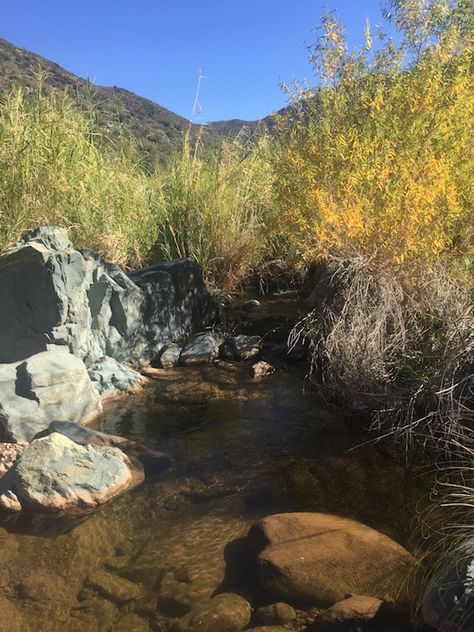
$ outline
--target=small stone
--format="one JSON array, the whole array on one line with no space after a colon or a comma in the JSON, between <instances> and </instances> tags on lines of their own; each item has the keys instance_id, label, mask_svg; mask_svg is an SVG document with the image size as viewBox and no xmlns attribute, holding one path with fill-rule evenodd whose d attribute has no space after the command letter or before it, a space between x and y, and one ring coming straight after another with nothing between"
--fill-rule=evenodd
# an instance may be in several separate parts
<instances>
[{"instance_id":1,"label":"small stone","mask_svg":"<svg viewBox=\"0 0 474 632\"><path fill-rule=\"evenodd\" d=\"M313 632L336 632L343 629L357 627L365 624L375 619L384 602L378 598L356 595L350 597L338 602L329 608L316 619L312 628Z\"/></svg>"},{"instance_id":2,"label":"small stone","mask_svg":"<svg viewBox=\"0 0 474 632\"><path fill-rule=\"evenodd\" d=\"M18 512L22 510L22 506L15 493L8 489L5 493L0 496L0 508L7 511L12 512Z\"/></svg>"},{"instance_id":3,"label":"small stone","mask_svg":"<svg viewBox=\"0 0 474 632\"><path fill-rule=\"evenodd\" d=\"M120 619L118 623L114 628L114 632L149 632L150 629L147 621L141 617L133 613L125 613Z\"/></svg>"},{"instance_id":4,"label":"small stone","mask_svg":"<svg viewBox=\"0 0 474 632\"><path fill-rule=\"evenodd\" d=\"M230 339L230 343L237 360L249 360L255 358L261 351L261 338L258 336L254 336L238 335L240 336L235 336Z\"/></svg>"},{"instance_id":5,"label":"small stone","mask_svg":"<svg viewBox=\"0 0 474 632\"><path fill-rule=\"evenodd\" d=\"M107 599L117 603L126 603L135 599L140 595L140 589L138 585L126 579L105 571L97 570L90 573L86 579L85 586L96 591Z\"/></svg>"},{"instance_id":6,"label":"small stone","mask_svg":"<svg viewBox=\"0 0 474 632\"><path fill-rule=\"evenodd\" d=\"M111 628L117 613L117 607L109 600L95 596L91 593L88 598L82 601L79 607L75 608L71 611L72 616L81 620L88 627L85 629L97 629L97 625L101 629L107 630Z\"/></svg>"},{"instance_id":7,"label":"small stone","mask_svg":"<svg viewBox=\"0 0 474 632\"><path fill-rule=\"evenodd\" d=\"M218 358L221 339L211 332L202 332L192 336L181 352L180 359L180 363L186 366L191 365L209 364Z\"/></svg>"},{"instance_id":8,"label":"small stone","mask_svg":"<svg viewBox=\"0 0 474 632\"><path fill-rule=\"evenodd\" d=\"M283 602L278 602L267 606L259 608L256 612L257 617L263 624L270 625L281 625L289 622L295 619L296 613L294 609L289 605Z\"/></svg>"},{"instance_id":9,"label":"small stone","mask_svg":"<svg viewBox=\"0 0 474 632\"><path fill-rule=\"evenodd\" d=\"M251 606L245 599L233 593L222 593L203 603L193 611L190 624L190 629L194 632L240 632L249 624L251 616Z\"/></svg>"},{"instance_id":10,"label":"small stone","mask_svg":"<svg viewBox=\"0 0 474 632\"><path fill-rule=\"evenodd\" d=\"M264 361L259 361L252 366L252 371L254 379L260 379L267 376L273 374L275 370L273 366L268 363Z\"/></svg>"},{"instance_id":11,"label":"small stone","mask_svg":"<svg viewBox=\"0 0 474 632\"><path fill-rule=\"evenodd\" d=\"M246 311L254 311L260 308L261 304L258 300L254 299L253 299L246 302L242 305L242 308Z\"/></svg>"},{"instance_id":12,"label":"small stone","mask_svg":"<svg viewBox=\"0 0 474 632\"><path fill-rule=\"evenodd\" d=\"M176 367L179 362L181 351L181 347L174 343L164 346L159 358L160 366L165 369L172 368Z\"/></svg>"}]
</instances>

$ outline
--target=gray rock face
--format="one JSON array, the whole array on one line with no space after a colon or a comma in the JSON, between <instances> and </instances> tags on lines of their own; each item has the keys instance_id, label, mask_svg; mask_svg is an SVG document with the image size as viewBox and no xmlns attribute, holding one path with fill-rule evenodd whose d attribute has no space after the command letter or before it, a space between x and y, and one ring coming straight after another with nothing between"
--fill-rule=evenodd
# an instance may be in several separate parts
<instances>
[{"instance_id":1,"label":"gray rock face","mask_svg":"<svg viewBox=\"0 0 474 632\"><path fill-rule=\"evenodd\" d=\"M141 384L143 379L140 373L120 363L116 360L110 357L106 357L90 366L87 370L94 389L102 396L111 395L115 393L129 390Z\"/></svg>"},{"instance_id":2,"label":"gray rock face","mask_svg":"<svg viewBox=\"0 0 474 632\"><path fill-rule=\"evenodd\" d=\"M101 412L102 408L99 395L93 388L83 361L60 348L41 352L21 362L0 365L0 435L3 440L16 442L29 441L39 432L47 428L51 421L58 419L65 419L75 422L80 422Z\"/></svg>"},{"instance_id":3,"label":"gray rock face","mask_svg":"<svg viewBox=\"0 0 474 632\"><path fill-rule=\"evenodd\" d=\"M192 336L181 352L180 359L180 363L184 365L197 365L210 363L217 359L219 355L219 349L222 341L212 332L202 332Z\"/></svg>"},{"instance_id":4,"label":"gray rock face","mask_svg":"<svg viewBox=\"0 0 474 632\"><path fill-rule=\"evenodd\" d=\"M120 360L138 358L153 344L160 340L177 340L208 324L217 315L217 305L205 288L200 267L189 259L167 262L127 275L117 266L109 263L92 251L78 251L73 248L64 229L53 227L42 227L25 235L17 245L0 256L0 362L10 363L19 361L46 350L52 345L63 346L90 365L106 356Z\"/></svg>"},{"instance_id":5,"label":"gray rock face","mask_svg":"<svg viewBox=\"0 0 474 632\"><path fill-rule=\"evenodd\" d=\"M91 508L101 504L128 488L133 482L131 467L127 457L118 448L106 446L78 445L60 433L53 433L46 437L35 440L22 450L14 466L0 481L0 495L14 494L23 508L29 508L48 512Z\"/></svg>"}]
</instances>

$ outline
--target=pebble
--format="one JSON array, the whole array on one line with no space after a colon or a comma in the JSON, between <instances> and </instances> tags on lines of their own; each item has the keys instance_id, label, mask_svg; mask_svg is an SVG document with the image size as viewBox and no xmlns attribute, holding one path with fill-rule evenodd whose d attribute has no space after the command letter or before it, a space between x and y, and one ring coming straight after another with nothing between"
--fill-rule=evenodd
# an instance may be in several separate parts
<instances>
[{"instance_id":1,"label":"pebble","mask_svg":"<svg viewBox=\"0 0 474 632\"><path fill-rule=\"evenodd\" d=\"M11 468L14 464L18 455L23 449L27 444L25 443L10 443L2 442L0 445L0 477Z\"/></svg>"}]
</instances>

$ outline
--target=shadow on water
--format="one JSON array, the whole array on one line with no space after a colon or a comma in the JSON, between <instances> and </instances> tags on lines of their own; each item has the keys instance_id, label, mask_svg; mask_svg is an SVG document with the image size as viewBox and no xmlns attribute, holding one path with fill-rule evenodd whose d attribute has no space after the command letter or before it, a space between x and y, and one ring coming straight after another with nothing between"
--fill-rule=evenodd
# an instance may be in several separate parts
<instances>
[{"instance_id":1,"label":"shadow on water","mask_svg":"<svg viewBox=\"0 0 474 632\"><path fill-rule=\"evenodd\" d=\"M126 436L171 455L174 464L168 471L152 474L139 488L81 519L27 518L0 524L0 557L6 578L0 585L0 607L7 596L24 619L23 630L85 632L110 629L133 610L127 600L106 599L87 585L88 572L96 568L121 579L140 583L142 593L133 615L142 619L142 630L168 630L171 618L184 616L193 604L224 588L240 587L241 592L255 592L251 565L243 538L253 521L267 514L288 511L322 511L357 518L409 547L416 504L425 493L425 483L398 458L373 445L350 450L362 441L362 434L326 409L314 394L302 392L304 373L298 368L280 371L258 383L251 379L247 364L171 370L140 393L107 403L99 430ZM42 598L30 598L24 588L20 596L15 586L28 586L33 582L45 586ZM233 567L228 561L238 557L242 564Z\"/></svg>"}]
</instances>

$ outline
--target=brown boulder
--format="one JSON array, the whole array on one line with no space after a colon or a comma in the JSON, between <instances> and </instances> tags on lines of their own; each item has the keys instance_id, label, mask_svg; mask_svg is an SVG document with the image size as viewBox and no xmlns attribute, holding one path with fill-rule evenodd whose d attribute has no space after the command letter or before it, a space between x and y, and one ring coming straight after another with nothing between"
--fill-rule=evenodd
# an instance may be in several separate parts
<instances>
[{"instance_id":1,"label":"brown boulder","mask_svg":"<svg viewBox=\"0 0 474 632\"><path fill-rule=\"evenodd\" d=\"M257 571L261 582L269 595L277 599L326 607L344 599L347 594L360 594L405 602L411 599L411 586L418 564L409 552L385 535L358 522L337 516L318 513L289 513L270 516L253 525L249 533L249 540L257 555Z\"/></svg>"}]
</instances>

